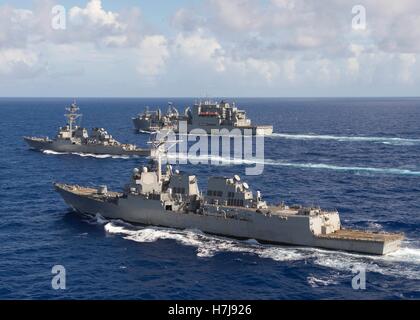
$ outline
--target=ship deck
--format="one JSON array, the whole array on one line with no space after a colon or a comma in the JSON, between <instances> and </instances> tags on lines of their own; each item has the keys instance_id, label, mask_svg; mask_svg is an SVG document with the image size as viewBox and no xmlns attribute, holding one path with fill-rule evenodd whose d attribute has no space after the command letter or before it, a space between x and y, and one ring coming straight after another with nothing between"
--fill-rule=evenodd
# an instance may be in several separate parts
<instances>
[{"instance_id":1,"label":"ship deck","mask_svg":"<svg viewBox=\"0 0 420 320\"><path fill-rule=\"evenodd\" d=\"M299 209L287 207L285 207L278 205L280 206L268 206L268 208L263 210L263 211L267 211L270 212L271 215L286 216L299 215L304 215L299 213ZM325 210L321 210L320 212L321 214L328 213L332 213L329 211Z\"/></svg>"},{"instance_id":2,"label":"ship deck","mask_svg":"<svg viewBox=\"0 0 420 320\"><path fill-rule=\"evenodd\" d=\"M25 136L24 139L26 140L35 141L42 142L53 141L45 137L33 137Z\"/></svg>"},{"instance_id":3,"label":"ship deck","mask_svg":"<svg viewBox=\"0 0 420 320\"><path fill-rule=\"evenodd\" d=\"M283 216L298 215L298 210L296 209L290 208L286 208L279 206L269 206L267 210L269 211L271 215L279 215Z\"/></svg>"},{"instance_id":4,"label":"ship deck","mask_svg":"<svg viewBox=\"0 0 420 320\"><path fill-rule=\"evenodd\" d=\"M329 234L322 235L318 235L315 237L324 239L351 240L371 241L378 242L386 242L402 240L404 238L403 234L393 233L378 233L365 231L346 229L341 229Z\"/></svg>"},{"instance_id":5,"label":"ship deck","mask_svg":"<svg viewBox=\"0 0 420 320\"><path fill-rule=\"evenodd\" d=\"M75 185L73 186L62 184L55 184L55 188L59 188L77 195L84 196L92 196L103 197L103 195L98 194L98 190L94 188L83 187ZM105 194L109 197L119 197L123 195L124 194L117 192L109 191Z\"/></svg>"}]
</instances>

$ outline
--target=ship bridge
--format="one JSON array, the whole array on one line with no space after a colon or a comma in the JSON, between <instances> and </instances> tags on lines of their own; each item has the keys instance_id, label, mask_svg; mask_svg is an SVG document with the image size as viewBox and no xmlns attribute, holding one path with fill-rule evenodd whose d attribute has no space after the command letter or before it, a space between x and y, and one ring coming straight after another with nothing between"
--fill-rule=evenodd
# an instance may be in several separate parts
<instances>
[{"instance_id":1,"label":"ship bridge","mask_svg":"<svg viewBox=\"0 0 420 320\"><path fill-rule=\"evenodd\" d=\"M232 178L226 177L211 177L208 181L208 188L205 199L209 204L217 204L229 206L233 206L249 208L266 208L266 203L261 200L261 195L259 191L257 191L255 197L246 182L242 182L240 176L236 175Z\"/></svg>"}]
</instances>

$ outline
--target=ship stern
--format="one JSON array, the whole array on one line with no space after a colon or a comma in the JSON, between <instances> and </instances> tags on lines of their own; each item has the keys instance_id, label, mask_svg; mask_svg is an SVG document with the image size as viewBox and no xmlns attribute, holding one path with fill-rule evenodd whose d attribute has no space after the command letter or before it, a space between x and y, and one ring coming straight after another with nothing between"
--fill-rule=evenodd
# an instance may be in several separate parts
<instances>
[{"instance_id":1,"label":"ship stern","mask_svg":"<svg viewBox=\"0 0 420 320\"><path fill-rule=\"evenodd\" d=\"M317 235L315 241L317 246L328 249L339 250L377 255L385 255L397 251L400 247L401 243L404 238L404 234L390 233L378 233L356 230L341 229L332 233L323 235Z\"/></svg>"},{"instance_id":2,"label":"ship stern","mask_svg":"<svg viewBox=\"0 0 420 320\"><path fill-rule=\"evenodd\" d=\"M273 134L273 126L269 125L260 125L255 127L255 135L262 136L268 136Z\"/></svg>"}]
</instances>

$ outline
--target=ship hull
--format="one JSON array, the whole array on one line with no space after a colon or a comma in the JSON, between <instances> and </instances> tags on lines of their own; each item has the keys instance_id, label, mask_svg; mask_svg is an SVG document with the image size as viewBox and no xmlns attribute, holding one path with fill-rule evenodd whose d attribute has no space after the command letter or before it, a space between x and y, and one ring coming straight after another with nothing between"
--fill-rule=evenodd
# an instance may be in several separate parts
<instances>
[{"instance_id":1,"label":"ship hull","mask_svg":"<svg viewBox=\"0 0 420 320\"><path fill-rule=\"evenodd\" d=\"M249 210L240 211L235 219L220 215L209 215L187 212L166 211L159 200L152 200L133 195L110 197L92 197L92 190L85 194L73 191L64 185L56 184L55 188L69 206L78 212L92 215L99 214L109 219L120 219L132 223L167 227L181 229L198 229L206 233L244 239L255 239L262 242L271 243L324 248L334 250L342 250L369 254L382 255L394 251L399 247L402 237L398 235L388 237L371 234L368 238L364 232L347 230L338 232L328 236L315 236L311 231L311 225L318 223L309 216L269 216Z\"/></svg>"},{"instance_id":2,"label":"ship hull","mask_svg":"<svg viewBox=\"0 0 420 320\"><path fill-rule=\"evenodd\" d=\"M150 121L138 118L132 118L133 124L136 131L141 133L145 133L149 132L149 133L158 131L163 128L156 126L152 126L150 125Z\"/></svg>"},{"instance_id":3,"label":"ship hull","mask_svg":"<svg viewBox=\"0 0 420 320\"><path fill-rule=\"evenodd\" d=\"M60 141L45 139L36 138L24 137L24 139L31 149L42 151L48 150L50 151L68 153L98 154L102 155L106 154L113 155L125 155L130 156L134 155L143 156L150 156L150 150L144 149L126 150L120 146L104 145L73 144L69 141Z\"/></svg>"},{"instance_id":4,"label":"ship hull","mask_svg":"<svg viewBox=\"0 0 420 320\"><path fill-rule=\"evenodd\" d=\"M234 135L236 133L234 132L239 130L241 135L249 135L250 132L253 135L271 135L273 132L273 126L256 126L242 127L238 127L227 125L222 125L217 127L209 125L204 125L200 126L188 125L187 127L187 131L189 134L194 130L203 130L209 135L217 133L222 130L232 131Z\"/></svg>"},{"instance_id":5,"label":"ship hull","mask_svg":"<svg viewBox=\"0 0 420 320\"><path fill-rule=\"evenodd\" d=\"M214 130L221 130L225 129L230 131L239 129L242 135L246 135L250 130L252 135L271 135L273 132L273 126L253 126L247 127L221 126L208 126L204 125L200 126L187 125L187 133L191 133L192 130L203 130L210 135L214 133ZM149 122L138 118L133 118L133 123L136 131L144 133L149 132L156 132L163 129L172 129L172 127L154 127L150 126ZM175 132L180 133L179 132L176 126L174 129Z\"/></svg>"}]
</instances>

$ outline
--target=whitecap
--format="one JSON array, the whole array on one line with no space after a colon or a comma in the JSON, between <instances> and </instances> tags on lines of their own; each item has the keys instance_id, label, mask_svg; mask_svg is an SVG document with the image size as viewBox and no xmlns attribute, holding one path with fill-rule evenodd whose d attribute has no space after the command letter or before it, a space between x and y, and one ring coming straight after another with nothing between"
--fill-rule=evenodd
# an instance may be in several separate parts
<instances>
[{"instance_id":1,"label":"whitecap","mask_svg":"<svg viewBox=\"0 0 420 320\"><path fill-rule=\"evenodd\" d=\"M362 136L347 136L327 135L305 134L296 134L278 133L274 133L265 137L272 138L277 138L297 140L331 140L343 142L377 142L392 145L411 145L420 144L420 139L409 138L389 137Z\"/></svg>"},{"instance_id":2,"label":"whitecap","mask_svg":"<svg viewBox=\"0 0 420 320\"><path fill-rule=\"evenodd\" d=\"M95 220L97 224L103 225L108 223L110 221L105 218L99 213L98 212L95 216Z\"/></svg>"},{"instance_id":3,"label":"whitecap","mask_svg":"<svg viewBox=\"0 0 420 320\"><path fill-rule=\"evenodd\" d=\"M338 284L338 283L335 279L331 278L325 279L313 276L308 276L307 279L308 284L312 287L314 288L323 286L327 286L333 284Z\"/></svg>"}]
</instances>

